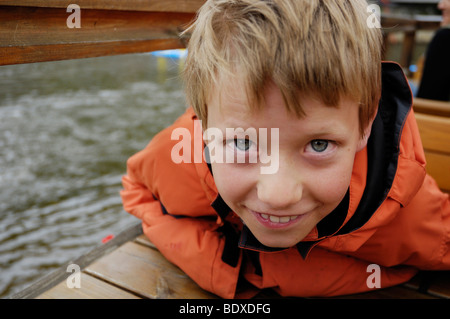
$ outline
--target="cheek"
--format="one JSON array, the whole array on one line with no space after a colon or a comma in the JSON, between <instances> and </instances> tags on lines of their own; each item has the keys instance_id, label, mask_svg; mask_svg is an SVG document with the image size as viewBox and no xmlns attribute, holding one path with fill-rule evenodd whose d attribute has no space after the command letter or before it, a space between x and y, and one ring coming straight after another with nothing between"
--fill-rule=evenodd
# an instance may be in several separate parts
<instances>
[{"instance_id":1,"label":"cheek","mask_svg":"<svg viewBox=\"0 0 450 319\"><path fill-rule=\"evenodd\" d=\"M240 170L233 167L234 166L229 164L223 163L213 163L211 164L214 180L217 188L222 198L232 209L236 209L236 204L240 201L245 197L246 191L248 188L247 184L248 184L247 180Z\"/></svg>"},{"instance_id":2,"label":"cheek","mask_svg":"<svg viewBox=\"0 0 450 319\"><path fill-rule=\"evenodd\" d=\"M344 196L348 189L350 181L347 178L344 177L340 178L334 178L323 184L318 186L320 187L319 193L323 203L328 204L334 204L340 202Z\"/></svg>"},{"instance_id":3,"label":"cheek","mask_svg":"<svg viewBox=\"0 0 450 319\"><path fill-rule=\"evenodd\" d=\"M326 206L333 206L332 208L338 204L343 198L347 191L350 184L352 174L353 162L348 164L340 165L331 169L319 178L316 176L314 185L312 191L315 197Z\"/></svg>"}]
</instances>

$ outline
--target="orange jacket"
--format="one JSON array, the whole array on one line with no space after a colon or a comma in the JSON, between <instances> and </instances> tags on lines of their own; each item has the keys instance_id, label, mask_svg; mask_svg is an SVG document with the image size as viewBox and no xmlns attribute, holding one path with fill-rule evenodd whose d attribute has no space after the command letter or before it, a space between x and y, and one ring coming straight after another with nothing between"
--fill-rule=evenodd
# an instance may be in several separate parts
<instances>
[{"instance_id":1,"label":"orange jacket","mask_svg":"<svg viewBox=\"0 0 450 319\"><path fill-rule=\"evenodd\" d=\"M260 244L221 199L208 166L205 162L195 163L194 158L195 141L192 142L192 163L173 163L170 150L180 141L170 139L174 128L187 128L193 137L198 128L193 128L196 117L191 107L172 125L155 136L146 148L128 159L127 175L123 177L123 189L121 194L125 210L142 220L144 232L166 258L178 266L203 288L225 298L250 296L258 289L273 288L284 296L330 296L356 293L370 290L377 281L372 281L378 269L380 276L378 281L382 288L405 282L415 275L418 269L439 270L450 269L450 202L448 194L442 193L433 179L425 173L425 159L416 122L411 107L411 93L399 66L392 63L383 63L383 91L379 109L367 147L356 155L353 173L347 196L336 210L319 223L315 230L295 247L281 250L271 249ZM237 285L245 280L252 285Z\"/></svg>"}]
</instances>

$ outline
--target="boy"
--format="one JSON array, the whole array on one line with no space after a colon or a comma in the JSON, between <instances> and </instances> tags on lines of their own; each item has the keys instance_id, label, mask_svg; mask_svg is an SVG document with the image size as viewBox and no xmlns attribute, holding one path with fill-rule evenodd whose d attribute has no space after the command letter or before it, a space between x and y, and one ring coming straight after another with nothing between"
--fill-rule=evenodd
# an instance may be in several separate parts
<instances>
[{"instance_id":1,"label":"boy","mask_svg":"<svg viewBox=\"0 0 450 319\"><path fill-rule=\"evenodd\" d=\"M363 0L342 1L282 0L210 0L202 7L193 26L185 69L186 91L191 108L170 127L158 134L144 150L130 158L122 196L125 209L142 220L144 232L165 256L183 270L203 288L225 298L249 296L264 288L273 288L282 296L329 296L355 293L398 284L408 280L420 269L450 269L449 237L450 207L449 199L425 172L425 160L411 105L411 93L399 66L392 63L381 64L381 30L368 26L367 3ZM204 131L205 159L198 161L198 132ZM270 152L276 168L265 171L268 161L263 160ZM371 282L371 269L378 269L380 276ZM188 149L179 145L187 140L191 142Z\"/></svg>"}]
</instances>

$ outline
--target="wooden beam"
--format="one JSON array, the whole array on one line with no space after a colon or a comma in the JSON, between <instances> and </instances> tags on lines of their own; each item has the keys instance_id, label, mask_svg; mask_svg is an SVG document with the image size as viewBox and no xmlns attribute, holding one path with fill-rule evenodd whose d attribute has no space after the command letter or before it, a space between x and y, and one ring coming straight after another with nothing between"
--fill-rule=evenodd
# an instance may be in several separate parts
<instances>
[{"instance_id":1,"label":"wooden beam","mask_svg":"<svg viewBox=\"0 0 450 319\"><path fill-rule=\"evenodd\" d=\"M51 288L62 282L65 284L66 280L71 273L67 271L67 267L72 264L76 264L82 270L98 259L110 253L127 242L132 240L138 236L142 235L142 227L141 223L138 223L121 232L111 240L94 248L85 254L74 260L69 261L58 269L44 276L32 285L20 292L12 296L12 299L22 299L35 298Z\"/></svg>"},{"instance_id":2,"label":"wooden beam","mask_svg":"<svg viewBox=\"0 0 450 319\"><path fill-rule=\"evenodd\" d=\"M442 16L438 15L415 15L411 16L401 15L387 14L383 13L381 16L381 22L382 28L384 32L396 32L406 30L406 31L419 30L435 30L439 28L442 20Z\"/></svg>"},{"instance_id":3,"label":"wooden beam","mask_svg":"<svg viewBox=\"0 0 450 319\"><path fill-rule=\"evenodd\" d=\"M67 22L71 12L67 13L65 8L14 7L0 6L0 65L81 58L178 48L184 47L184 43L178 38L180 33L195 17L194 13L125 11L88 9L80 11L80 28L69 28Z\"/></svg>"},{"instance_id":4,"label":"wooden beam","mask_svg":"<svg viewBox=\"0 0 450 319\"><path fill-rule=\"evenodd\" d=\"M409 70L408 68L411 63L413 50L415 45L416 32L422 30L435 30L439 28L442 17L440 16L424 16L422 15L408 16L381 14L381 23L383 34L384 49L383 56L383 60L389 46L388 35L389 33L400 32L404 34L404 38L402 46L401 56L399 62L406 70L406 72L409 76Z\"/></svg>"},{"instance_id":5,"label":"wooden beam","mask_svg":"<svg viewBox=\"0 0 450 319\"><path fill-rule=\"evenodd\" d=\"M421 113L441 116L442 117L450 117L450 102L434 100L426 99L422 98L414 97L413 106L415 113Z\"/></svg>"},{"instance_id":6,"label":"wooden beam","mask_svg":"<svg viewBox=\"0 0 450 319\"><path fill-rule=\"evenodd\" d=\"M148 52L152 51L182 48L183 44L179 41L175 39L163 39L161 40L131 41L97 42L95 43L76 43L68 45L64 44L12 47L0 48L0 66L4 65L30 63L74 59L107 56L123 54Z\"/></svg>"},{"instance_id":7,"label":"wooden beam","mask_svg":"<svg viewBox=\"0 0 450 319\"><path fill-rule=\"evenodd\" d=\"M416 118L424 150L427 163L426 169L428 174L432 176L436 181L441 189L445 191L450 192L450 121L449 117L438 116L420 113L415 113Z\"/></svg>"},{"instance_id":8,"label":"wooden beam","mask_svg":"<svg viewBox=\"0 0 450 319\"><path fill-rule=\"evenodd\" d=\"M71 4L77 4L83 9L89 9L114 10L131 11L145 11L168 12L176 12L195 13L206 0L125 0L75 0L23 0L19 1L15 0L0 0L0 5L5 6L24 6L35 7L58 8L67 8Z\"/></svg>"}]
</instances>

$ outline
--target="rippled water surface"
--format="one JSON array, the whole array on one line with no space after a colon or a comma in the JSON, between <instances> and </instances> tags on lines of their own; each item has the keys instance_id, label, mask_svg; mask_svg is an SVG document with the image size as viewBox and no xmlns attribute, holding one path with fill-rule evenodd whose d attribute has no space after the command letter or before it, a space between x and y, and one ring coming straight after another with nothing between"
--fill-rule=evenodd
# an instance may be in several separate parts
<instances>
[{"instance_id":1,"label":"rippled water surface","mask_svg":"<svg viewBox=\"0 0 450 319\"><path fill-rule=\"evenodd\" d=\"M185 110L185 101L179 78L179 61L157 58L149 54L140 54L54 62L6 66L0 66L0 298L8 297L26 287L43 275L98 245L105 236L118 233L139 221L123 211L119 194L121 187L121 176L126 172L126 159L144 147L155 133L168 125Z\"/></svg>"}]
</instances>

